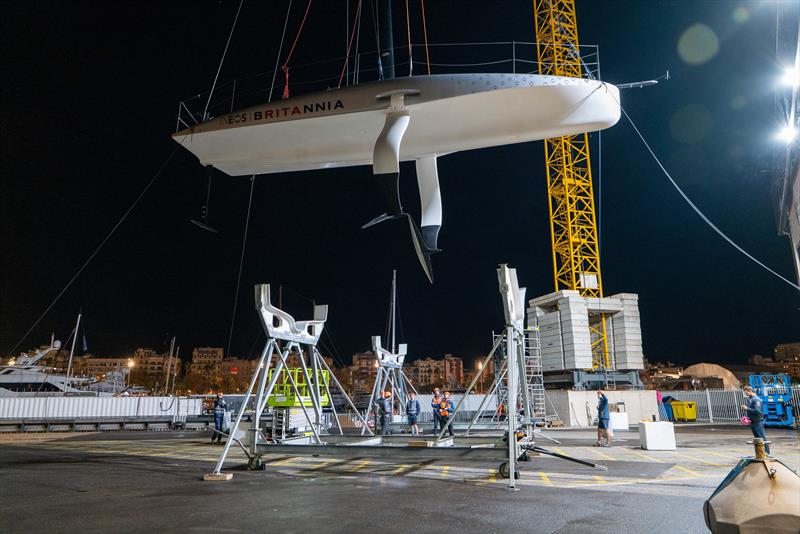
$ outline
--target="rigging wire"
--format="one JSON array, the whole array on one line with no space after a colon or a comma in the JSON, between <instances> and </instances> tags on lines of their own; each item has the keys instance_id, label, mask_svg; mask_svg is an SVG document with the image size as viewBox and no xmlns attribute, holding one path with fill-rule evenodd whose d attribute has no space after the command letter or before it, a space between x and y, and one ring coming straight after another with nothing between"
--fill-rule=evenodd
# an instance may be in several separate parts
<instances>
[{"instance_id":1,"label":"rigging wire","mask_svg":"<svg viewBox=\"0 0 800 534\"><path fill-rule=\"evenodd\" d=\"M357 85L359 76L360 64L359 50L360 40L361 14L361 5L360 3L357 10L356 19L356 36L354 56L355 59L354 62L353 76L352 83Z\"/></svg>"},{"instance_id":2,"label":"rigging wire","mask_svg":"<svg viewBox=\"0 0 800 534\"><path fill-rule=\"evenodd\" d=\"M663 165L643 136L624 108L620 104L620 109L640 139L663 173L680 195L698 216L710 227L726 241L737 250L749 259L792 287L800 291L800 285L795 284L772 269L754 257L735 242L721 230L693 203L682 189L678 185Z\"/></svg>"},{"instance_id":3,"label":"rigging wire","mask_svg":"<svg viewBox=\"0 0 800 534\"><path fill-rule=\"evenodd\" d=\"M340 75L338 84L337 88L341 88L343 79L347 68L348 68L349 62L350 53L352 46L358 21L359 16L360 16L362 0L359 0L357 5L355 18L348 45L344 64Z\"/></svg>"},{"instance_id":4,"label":"rigging wire","mask_svg":"<svg viewBox=\"0 0 800 534\"><path fill-rule=\"evenodd\" d=\"M118 221L107 234L78 270L61 290L36 320L33 324L17 342L9 352L7 357L10 357L47 314L66 292L99 252L116 231L122 224L162 173L182 145L178 144L159 168L133 202Z\"/></svg>"},{"instance_id":5,"label":"rigging wire","mask_svg":"<svg viewBox=\"0 0 800 534\"><path fill-rule=\"evenodd\" d=\"M281 68L283 70L285 77L285 83L282 97L284 100L289 98L289 71L288 64L293 54L307 19L313 0L309 0L305 12L294 41L285 61Z\"/></svg>"},{"instance_id":6,"label":"rigging wire","mask_svg":"<svg viewBox=\"0 0 800 534\"><path fill-rule=\"evenodd\" d=\"M275 66L273 70L273 73L270 90L268 98L268 103L271 102L280 61L281 56L287 28L292 6L293 0L289 0L281 37L278 53L276 57Z\"/></svg>"},{"instance_id":7,"label":"rigging wire","mask_svg":"<svg viewBox=\"0 0 800 534\"><path fill-rule=\"evenodd\" d=\"M423 27L423 31L425 48L427 69L427 74L431 76L431 68L428 41L427 27L426 22L425 7L424 0L420 0L421 4L421 8Z\"/></svg>"},{"instance_id":8,"label":"rigging wire","mask_svg":"<svg viewBox=\"0 0 800 534\"><path fill-rule=\"evenodd\" d=\"M244 0L240 0L234 20L217 70L203 113L203 121L207 120L207 113L209 105L215 89L222 66L237 23Z\"/></svg>"},{"instance_id":9,"label":"rigging wire","mask_svg":"<svg viewBox=\"0 0 800 534\"><path fill-rule=\"evenodd\" d=\"M405 0L405 5L407 28L408 54L409 58L409 76L413 76L413 56L411 38L410 21L408 0Z\"/></svg>"},{"instance_id":10,"label":"rigging wire","mask_svg":"<svg viewBox=\"0 0 800 534\"><path fill-rule=\"evenodd\" d=\"M252 203L255 180L255 173L251 177L251 184L245 225L241 252L233 307L228 341L227 345L226 354L230 356L230 352L237 308L241 277L243 266L243 262L245 254L247 237L248 233Z\"/></svg>"}]
</instances>

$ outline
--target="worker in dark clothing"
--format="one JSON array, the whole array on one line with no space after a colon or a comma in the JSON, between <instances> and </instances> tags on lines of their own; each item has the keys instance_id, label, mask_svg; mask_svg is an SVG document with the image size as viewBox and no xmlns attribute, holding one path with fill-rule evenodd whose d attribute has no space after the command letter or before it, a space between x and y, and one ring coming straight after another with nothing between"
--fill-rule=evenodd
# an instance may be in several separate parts
<instances>
[{"instance_id":1,"label":"worker in dark clothing","mask_svg":"<svg viewBox=\"0 0 800 534\"><path fill-rule=\"evenodd\" d=\"M762 401L751 386L747 385L743 389L744 394L747 399L747 404L740 407L745 411L750 421L749 427L754 437L763 439L765 442L765 450L768 455L771 455L769 444L766 443L766 438L764 426Z\"/></svg>"},{"instance_id":2,"label":"worker in dark clothing","mask_svg":"<svg viewBox=\"0 0 800 534\"><path fill-rule=\"evenodd\" d=\"M416 392L412 391L408 393L408 399L405 407L408 420L408 424L412 435L419 435L419 428L417 424L418 417L421 411L421 407L420 403L416 398Z\"/></svg>"},{"instance_id":3,"label":"worker in dark clothing","mask_svg":"<svg viewBox=\"0 0 800 534\"><path fill-rule=\"evenodd\" d=\"M602 390L598 390L597 394L598 400L597 412L598 422L596 447L611 447L611 434L609 430L610 426L610 416L608 404L608 399ZM602 442L603 435L605 435L606 442L604 446Z\"/></svg>"},{"instance_id":4,"label":"worker in dark clothing","mask_svg":"<svg viewBox=\"0 0 800 534\"><path fill-rule=\"evenodd\" d=\"M451 417L454 411L454 406L452 400L450 399L451 395L449 391L446 391L440 403L439 410L441 428L444 429ZM452 422L448 427L450 437L454 435Z\"/></svg>"},{"instance_id":5,"label":"worker in dark clothing","mask_svg":"<svg viewBox=\"0 0 800 534\"><path fill-rule=\"evenodd\" d=\"M433 411L433 433L436 435L441 427L440 406L443 399L439 388L434 388L433 393L433 397L431 402L431 406Z\"/></svg>"},{"instance_id":6,"label":"worker in dark clothing","mask_svg":"<svg viewBox=\"0 0 800 534\"><path fill-rule=\"evenodd\" d=\"M392 413L391 392L387 390L378 404L381 426L380 435L390 435L390 426Z\"/></svg>"},{"instance_id":7,"label":"worker in dark clothing","mask_svg":"<svg viewBox=\"0 0 800 534\"><path fill-rule=\"evenodd\" d=\"M211 439L212 445L216 441L220 444L223 435L222 433L224 429L223 424L227 404L223 397L222 392L218 392L214 404L214 421L215 429Z\"/></svg>"}]
</instances>

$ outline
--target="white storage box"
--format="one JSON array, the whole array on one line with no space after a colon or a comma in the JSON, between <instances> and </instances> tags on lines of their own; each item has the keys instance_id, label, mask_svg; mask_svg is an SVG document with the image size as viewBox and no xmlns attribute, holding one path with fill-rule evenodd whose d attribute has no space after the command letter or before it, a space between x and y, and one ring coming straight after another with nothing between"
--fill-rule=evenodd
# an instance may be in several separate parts
<instances>
[{"instance_id":1,"label":"white storage box","mask_svg":"<svg viewBox=\"0 0 800 534\"><path fill-rule=\"evenodd\" d=\"M626 412L610 412L610 426L612 430L623 430L627 431L629 429L629 425L628 416Z\"/></svg>"},{"instance_id":2,"label":"white storage box","mask_svg":"<svg viewBox=\"0 0 800 534\"><path fill-rule=\"evenodd\" d=\"M639 429L641 448L647 450L676 450L676 444L673 424L670 422L657 422L641 421L639 424Z\"/></svg>"}]
</instances>

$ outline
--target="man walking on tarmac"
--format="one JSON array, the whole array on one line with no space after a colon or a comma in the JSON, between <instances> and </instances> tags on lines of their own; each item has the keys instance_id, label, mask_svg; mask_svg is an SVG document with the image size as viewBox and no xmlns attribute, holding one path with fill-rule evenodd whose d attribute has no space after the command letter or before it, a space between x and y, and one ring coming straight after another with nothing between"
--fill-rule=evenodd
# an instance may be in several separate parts
<instances>
[{"instance_id":1,"label":"man walking on tarmac","mask_svg":"<svg viewBox=\"0 0 800 534\"><path fill-rule=\"evenodd\" d=\"M602 390L598 390L597 394L598 400L597 412L598 416L597 440L596 447L611 447L610 418L608 403L608 399ZM602 438L604 433L606 440L606 445L602 445Z\"/></svg>"},{"instance_id":2,"label":"man walking on tarmac","mask_svg":"<svg viewBox=\"0 0 800 534\"><path fill-rule=\"evenodd\" d=\"M380 400L378 405L381 424L381 435L390 435L390 427L392 411L391 393L390 391L386 391Z\"/></svg>"},{"instance_id":3,"label":"man walking on tarmac","mask_svg":"<svg viewBox=\"0 0 800 534\"><path fill-rule=\"evenodd\" d=\"M437 434L441 427L440 406L443 399L440 393L440 389L438 387L433 389L433 397L431 402L431 406L433 411L433 434Z\"/></svg>"}]
</instances>

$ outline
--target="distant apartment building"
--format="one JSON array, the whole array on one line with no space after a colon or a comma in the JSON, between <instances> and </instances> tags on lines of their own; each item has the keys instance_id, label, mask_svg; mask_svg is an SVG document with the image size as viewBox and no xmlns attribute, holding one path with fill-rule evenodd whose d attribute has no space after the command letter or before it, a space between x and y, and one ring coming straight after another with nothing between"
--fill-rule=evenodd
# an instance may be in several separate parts
<instances>
[{"instance_id":1,"label":"distant apartment building","mask_svg":"<svg viewBox=\"0 0 800 534\"><path fill-rule=\"evenodd\" d=\"M446 354L442 364L443 369L442 373L444 380L443 384L445 388L453 389L462 387L464 377L463 360L450 354Z\"/></svg>"},{"instance_id":2,"label":"distant apartment building","mask_svg":"<svg viewBox=\"0 0 800 534\"><path fill-rule=\"evenodd\" d=\"M793 343L778 344L774 350L774 358L776 362L800 362L800 342Z\"/></svg>"},{"instance_id":3,"label":"distant apartment building","mask_svg":"<svg viewBox=\"0 0 800 534\"><path fill-rule=\"evenodd\" d=\"M443 387L449 389L459 389L464 385L465 373L462 359L451 354L446 354L444 359L423 358L414 361L405 367L405 372L414 385L426 390L435 387Z\"/></svg>"}]
</instances>

